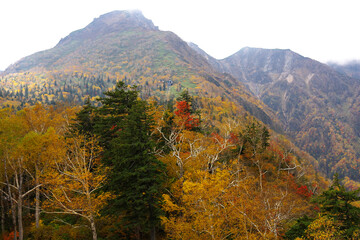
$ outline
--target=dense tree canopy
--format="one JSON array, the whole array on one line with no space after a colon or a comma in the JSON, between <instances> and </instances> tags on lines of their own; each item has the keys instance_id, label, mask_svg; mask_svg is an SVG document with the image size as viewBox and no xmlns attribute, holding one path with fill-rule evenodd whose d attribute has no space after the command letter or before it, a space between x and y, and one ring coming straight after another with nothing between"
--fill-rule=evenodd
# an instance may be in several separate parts
<instances>
[{"instance_id":1,"label":"dense tree canopy","mask_svg":"<svg viewBox=\"0 0 360 240\"><path fill-rule=\"evenodd\" d=\"M270 131L266 125L251 117L244 115L231 103L220 99L206 99L194 98L186 91L177 99L169 102L167 107L156 103L141 100L137 89L120 82L99 99L99 105L92 105L90 100L80 109L62 106L50 107L39 104L17 112L7 109L0 111L1 231L5 238L20 239L214 239L271 239L305 237L315 240L321 230L327 237L358 236L358 209L353 202L358 200L357 191L349 192L337 181L327 190L321 193L327 184L326 180L314 171L310 164L311 158L282 136ZM320 211L314 211L316 205L310 201L314 196ZM299 219L294 226L293 221L305 214L311 217ZM215 107L219 114L214 115Z\"/></svg>"},{"instance_id":2,"label":"dense tree canopy","mask_svg":"<svg viewBox=\"0 0 360 240\"><path fill-rule=\"evenodd\" d=\"M360 236L360 208L356 204L360 199L359 193L360 189L356 190L346 190L344 186L340 182L339 177L335 175L331 186L313 199L313 202L318 203L318 215L310 218L306 215L298 219L294 225L287 231L285 235L287 239L294 239L302 237L304 239L358 239Z\"/></svg>"}]
</instances>

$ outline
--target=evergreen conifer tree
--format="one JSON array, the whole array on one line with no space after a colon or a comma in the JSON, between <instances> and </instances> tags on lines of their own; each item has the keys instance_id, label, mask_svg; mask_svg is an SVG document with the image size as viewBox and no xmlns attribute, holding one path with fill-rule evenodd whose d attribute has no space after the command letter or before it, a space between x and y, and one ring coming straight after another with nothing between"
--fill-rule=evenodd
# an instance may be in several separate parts
<instances>
[{"instance_id":1,"label":"evergreen conifer tree","mask_svg":"<svg viewBox=\"0 0 360 240\"><path fill-rule=\"evenodd\" d=\"M100 144L107 150L112 139L116 138L119 131L124 118L129 112L131 108L138 100L138 92L135 86L129 88L125 83L120 81L116 84L115 89L110 91L104 92L105 97L99 99L102 106L97 109L96 114L98 118L95 125L95 130L96 134L100 136Z\"/></svg>"},{"instance_id":2,"label":"evergreen conifer tree","mask_svg":"<svg viewBox=\"0 0 360 240\"><path fill-rule=\"evenodd\" d=\"M356 230L360 232L360 209L352 204L353 203L360 200L359 193L360 189L351 191L347 191L344 186L340 184L340 181L337 174L335 174L333 182L329 189L325 191L313 201L317 202L320 206L320 209L323 214L328 216L332 218L340 224L340 230L344 230L348 238L350 238Z\"/></svg>"},{"instance_id":3,"label":"evergreen conifer tree","mask_svg":"<svg viewBox=\"0 0 360 240\"><path fill-rule=\"evenodd\" d=\"M104 153L103 164L111 168L105 186L105 190L110 191L116 196L111 200L104 212L114 215L122 216L122 227L124 227L127 233L127 239L155 239L156 233L156 229L160 226L161 206L163 190L164 176L164 168L163 163L156 158L153 152L154 143L151 137L151 133L154 122L152 118L147 112L148 106L146 102L138 99L138 92L135 87L129 88L123 83L119 82L114 90L104 93L106 97L100 99L102 106L97 111L98 117L96 125L96 131L100 136L100 140L104 147Z\"/></svg>"},{"instance_id":4,"label":"evergreen conifer tree","mask_svg":"<svg viewBox=\"0 0 360 240\"><path fill-rule=\"evenodd\" d=\"M140 239L147 239L146 234L150 234L152 240L155 238L156 227L160 226L161 207L162 187L164 180L163 174L164 170L163 163L156 159L152 151L154 145L150 135L153 122L152 118L146 112L146 102L138 101L130 110L123 124L118 137L111 142L111 147L109 152L112 157L108 159L108 163L113 167L109 177L108 189L120 193L112 202L111 208L113 213L118 213L124 216L123 221L124 226L132 232Z\"/></svg>"},{"instance_id":5,"label":"evergreen conifer tree","mask_svg":"<svg viewBox=\"0 0 360 240\"><path fill-rule=\"evenodd\" d=\"M96 116L95 114L96 108L91 104L90 99L90 98L85 99L85 103L80 112L79 111L76 115L75 123L70 126L70 133L77 133L82 134L86 136L94 136L94 129L96 120Z\"/></svg>"}]
</instances>

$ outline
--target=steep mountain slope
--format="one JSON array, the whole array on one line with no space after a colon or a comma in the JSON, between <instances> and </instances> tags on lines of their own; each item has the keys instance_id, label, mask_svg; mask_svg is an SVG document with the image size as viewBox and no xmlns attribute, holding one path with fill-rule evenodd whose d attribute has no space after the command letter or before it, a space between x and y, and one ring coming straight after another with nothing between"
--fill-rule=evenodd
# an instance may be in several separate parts
<instances>
[{"instance_id":1,"label":"steep mountain slope","mask_svg":"<svg viewBox=\"0 0 360 240\"><path fill-rule=\"evenodd\" d=\"M255 95L276 112L277 116L283 123L288 134L304 149L318 159L320 166L330 177L332 173L337 172L344 176L348 176L359 181L360 135L359 126L360 80L343 75L326 65L300 55L289 50L245 48L229 57L220 61L221 67L217 69L229 73L248 86Z\"/></svg>"},{"instance_id":2,"label":"steep mountain slope","mask_svg":"<svg viewBox=\"0 0 360 240\"><path fill-rule=\"evenodd\" d=\"M6 69L5 74L1 79L1 84L5 87L0 92L0 96L10 96L21 103L29 101L53 102L66 99L82 103L87 96L94 97L100 95L105 90L112 87L117 80L124 80L128 83L139 85L143 98L154 97L161 102L169 100L184 89L188 89L190 93L195 93L201 97L210 98L220 97L222 101L232 101L265 123L276 129L280 129L271 110L257 99L238 81L230 75L217 72L204 57L199 54L172 32L159 31L155 26L138 11L115 11L101 16L84 28L74 32L60 41L54 48L33 54L20 60Z\"/></svg>"}]
</instances>

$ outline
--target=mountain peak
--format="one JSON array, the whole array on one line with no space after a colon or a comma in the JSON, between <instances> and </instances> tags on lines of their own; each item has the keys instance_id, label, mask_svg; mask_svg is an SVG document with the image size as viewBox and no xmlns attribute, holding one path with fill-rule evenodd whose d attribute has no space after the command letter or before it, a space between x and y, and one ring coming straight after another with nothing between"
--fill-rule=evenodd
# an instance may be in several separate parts
<instances>
[{"instance_id":1,"label":"mountain peak","mask_svg":"<svg viewBox=\"0 0 360 240\"><path fill-rule=\"evenodd\" d=\"M306 58L294 52L289 49L273 49L255 48L245 47L229 57L223 60L223 62L231 63L240 66L245 69L260 68L265 72L270 72L274 71L278 73L284 72L288 72L296 65L300 63L303 64Z\"/></svg>"},{"instance_id":2,"label":"mountain peak","mask_svg":"<svg viewBox=\"0 0 360 240\"><path fill-rule=\"evenodd\" d=\"M154 26L154 25L151 20L148 19L144 17L144 16L140 10L125 10L121 11L117 10L102 15L98 18L95 18L93 22L88 25L96 24L100 22L110 26L114 24L121 24L125 22L127 22L132 23L134 27L140 27L151 30L158 30L158 28Z\"/></svg>"},{"instance_id":3,"label":"mountain peak","mask_svg":"<svg viewBox=\"0 0 360 240\"><path fill-rule=\"evenodd\" d=\"M144 16L140 10L117 10L104 14L99 17L94 19L91 23L84 28L73 32L65 38L61 39L58 45L62 45L67 43L74 39L91 39L103 36L110 33L117 32L125 31L131 29L140 28L144 30L151 30L155 31L160 30L153 23L152 21L144 17Z\"/></svg>"},{"instance_id":4,"label":"mountain peak","mask_svg":"<svg viewBox=\"0 0 360 240\"><path fill-rule=\"evenodd\" d=\"M247 55L245 54L258 55L294 55L301 56L289 49L273 49L259 48L245 47L241 49L236 53L233 55Z\"/></svg>"}]
</instances>

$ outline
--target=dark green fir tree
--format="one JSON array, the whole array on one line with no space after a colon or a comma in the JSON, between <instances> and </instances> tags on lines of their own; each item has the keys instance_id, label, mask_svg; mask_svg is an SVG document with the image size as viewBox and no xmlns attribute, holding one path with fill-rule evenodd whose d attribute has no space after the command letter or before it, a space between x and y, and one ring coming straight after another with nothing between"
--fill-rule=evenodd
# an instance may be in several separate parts
<instances>
[{"instance_id":1,"label":"dark green fir tree","mask_svg":"<svg viewBox=\"0 0 360 240\"><path fill-rule=\"evenodd\" d=\"M100 142L106 151L107 150L112 139L116 138L121 127L120 126L132 107L138 100L138 92L136 86L128 87L125 83L120 81L116 85L114 89L106 92L104 92L105 97L100 98L99 101L102 105L97 109L96 114L98 118L95 125L95 131L98 136L100 136Z\"/></svg>"},{"instance_id":2,"label":"dark green fir tree","mask_svg":"<svg viewBox=\"0 0 360 240\"><path fill-rule=\"evenodd\" d=\"M116 197L110 201L104 213L121 216L121 227L125 229L126 239L155 239L157 230L160 226L160 217L163 213L161 209L165 168L162 162L157 159L153 153L154 143L151 137L152 128L154 125L154 120L148 113L148 106L146 102L138 99L138 93L135 88L128 88L123 83L119 83L114 90L104 93L108 97L100 99L103 105L98 112L100 116L98 128L101 132L105 148L104 157L104 164L111 168L105 187L105 190L112 192ZM104 136L107 132L111 136Z\"/></svg>"},{"instance_id":3,"label":"dark green fir tree","mask_svg":"<svg viewBox=\"0 0 360 240\"><path fill-rule=\"evenodd\" d=\"M94 129L97 117L96 118L95 112L96 114L96 109L91 103L89 98L87 98L84 105L80 111L76 114L75 123L73 123L70 127L70 134L73 133L77 133L82 134L89 137L94 136Z\"/></svg>"}]
</instances>

